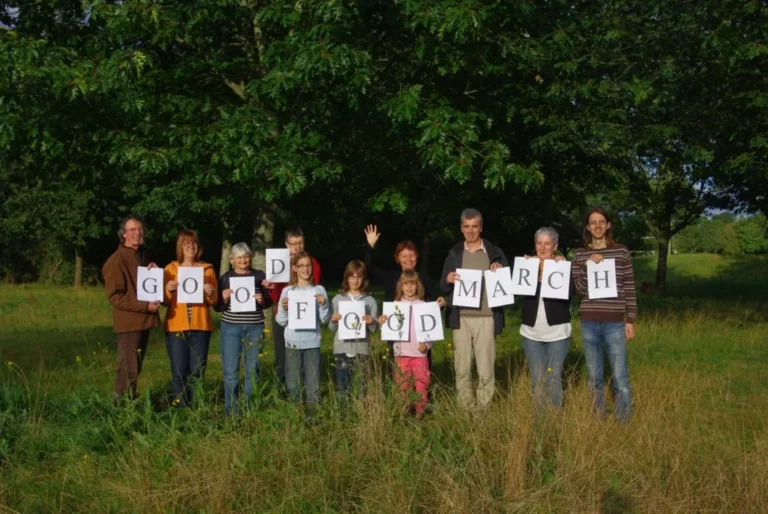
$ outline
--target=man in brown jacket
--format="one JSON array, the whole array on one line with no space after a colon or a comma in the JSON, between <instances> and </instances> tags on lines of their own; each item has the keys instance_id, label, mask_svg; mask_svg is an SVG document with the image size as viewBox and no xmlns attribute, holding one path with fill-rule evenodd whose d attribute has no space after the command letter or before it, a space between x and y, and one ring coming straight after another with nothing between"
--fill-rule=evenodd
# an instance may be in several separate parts
<instances>
[{"instance_id":1,"label":"man in brown jacket","mask_svg":"<svg viewBox=\"0 0 768 514\"><path fill-rule=\"evenodd\" d=\"M137 394L137 380L146 351L150 330L158 326L160 322L158 311L161 301L147 302L137 300L137 275L139 266L156 267L154 263L146 263L141 248L144 242L143 222L133 215L122 220L118 234L121 243L118 248L108 259L102 268L107 298L112 306L114 331L117 335L117 369L115 389L118 400L127 390L131 398L135 398Z\"/></svg>"}]
</instances>

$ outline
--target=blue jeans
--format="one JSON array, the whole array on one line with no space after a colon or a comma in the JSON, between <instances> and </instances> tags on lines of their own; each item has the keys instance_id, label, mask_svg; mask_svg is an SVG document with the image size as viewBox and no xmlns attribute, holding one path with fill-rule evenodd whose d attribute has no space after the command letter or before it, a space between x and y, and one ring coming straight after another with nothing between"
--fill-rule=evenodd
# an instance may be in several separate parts
<instances>
[{"instance_id":1,"label":"blue jeans","mask_svg":"<svg viewBox=\"0 0 768 514\"><path fill-rule=\"evenodd\" d=\"M193 330L190 331L166 332L166 348L169 357L172 377L171 382L171 391L174 398L172 402L173 406L179 408L191 406L192 400L192 392L194 383L202 378L206 367L211 331L201 331Z\"/></svg>"},{"instance_id":2,"label":"blue jeans","mask_svg":"<svg viewBox=\"0 0 768 514\"><path fill-rule=\"evenodd\" d=\"M369 355L357 355L351 358L345 354L334 354L335 373L337 392L337 396L342 403L346 401L351 393L355 394L357 398L362 398L364 393L366 366L369 361Z\"/></svg>"},{"instance_id":3,"label":"blue jeans","mask_svg":"<svg viewBox=\"0 0 768 514\"><path fill-rule=\"evenodd\" d=\"M253 394L254 385L258 383L260 378L260 353L263 340L264 324L238 324L222 321L221 326L220 345L224 379L225 403L225 410L229 413L237 412L239 409L236 403L239 396L240 386L239 378L240 372L240 358L242 353L244 358L245 376L245 401L247 406L249 397Z\"/></svg>"},{"instance_id":4,"label":"blue jeans","mask_svg":"<svg viewBox=\"0 0 768 514\"><path fill-rule=\"evenodd\" d=\"M531 380L531 389L536 410L540 410L544 405L545 389L553 405L559 409L562 405L563 391L562 378L564 363L568 353L571 342L570 338L556 341L546 342L538 341L522 336L522 344L526 357Z\"/></svg>"},{"instance_id":5,"label":"blue jeans","mask_svg":"<svg viewBox=\"0 0 768 514\"><path fill-rule=\"evenodd\" d=\"M601 415L605 416L604 385L604 369L603 350L607 353L612 375L612 385L615 396L615 408L614 412L616 419L623 423L629 423L632 415L632 397L627 366L627 354L625 334L625 322L601 322L581 321L581 328L583 345L589 376L589 389L593 399L593 406Z\"/></svg>"},{"instance_id":6,"label":"blue jeans","mask_svg":"<svg viewBox=\"0 0 768 514\"><path fill-rule=\"evenodd\" d=\"M311 404L319 404L320 360L320 348L298 349L286 347L285 369L287 386L289 398L297 403L301 401L302 386L306 395L306 403Z\"/></svg>"}]
</instances>

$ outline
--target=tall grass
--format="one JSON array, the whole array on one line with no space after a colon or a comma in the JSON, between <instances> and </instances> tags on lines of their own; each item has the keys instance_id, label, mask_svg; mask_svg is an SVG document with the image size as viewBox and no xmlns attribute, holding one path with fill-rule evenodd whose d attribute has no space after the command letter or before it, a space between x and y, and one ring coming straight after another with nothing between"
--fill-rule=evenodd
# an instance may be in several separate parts
<instances>
[{"instance_id":1,"label":"tall grass","mask_svg":"<svg viewBox=\"0 0 768 514\"><path fill-rule=\"evenodd\" d=\"M168 372L160 334L154 334L140 385L144 395L129 407L113 408L109 394L113 378L113 338L108 331L109 313L100 290L87 290L70 299L68 290L34 287L0 288L0 305L6 306L0 328L4 362L0 376L0 505L10 512L501 512L764 512L768 510L768 398L765 306L761 300L721 296L662 299L644 295L637 339L629 344L635 415L629 427L594 417L588 400L577 324L569 361L565 410L534 416L516 330L520 319L513 313L498 346L498 398L486 412L467 412L456 407L451 380L449 340L435 351L437 375L432 413L419 422L404 413L382 370L373 371L365 398L354 400L342 417L329 379L325 384L324 402L313 423L308 424L300 410L277 397L268 365L255 408L234 419L223 415L220 364L212 359L199 407L187 411L168 410L164 398ZM379 369L384 348L377 345L374 361ZM324 341L326 359L330 341Z\"/></svg>"}]
</instances>

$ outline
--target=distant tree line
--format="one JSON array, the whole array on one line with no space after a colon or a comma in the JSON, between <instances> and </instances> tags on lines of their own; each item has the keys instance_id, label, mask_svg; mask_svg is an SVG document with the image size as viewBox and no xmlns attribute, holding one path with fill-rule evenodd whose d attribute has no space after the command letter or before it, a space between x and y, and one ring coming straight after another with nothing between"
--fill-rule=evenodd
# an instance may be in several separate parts
<instances>
[{"instance_id":1,"label":"distant tree line","mask_svg":"<svg viewBox=\"0 0 768 514\"><path fill-rule=\"evenodd\" d=\"M681 231L674 239L673 247L676 252L683 253L716 253L728 255L755 254L763 254L768 253L768 222L763 214L739 218L729 213L723 213L710 217L702 217Z\"/></svg>"}]
</instances>

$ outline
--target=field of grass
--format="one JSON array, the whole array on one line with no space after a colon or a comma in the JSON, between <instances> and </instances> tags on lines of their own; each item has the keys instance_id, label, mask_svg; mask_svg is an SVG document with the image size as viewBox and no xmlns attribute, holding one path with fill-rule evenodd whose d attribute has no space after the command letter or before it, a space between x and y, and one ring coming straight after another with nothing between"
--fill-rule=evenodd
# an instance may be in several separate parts
<instances>
[{"instance_id":1,"label":"field of grass","mask_svg":"<svg viewBox=\"0 0 768 514\"><path fill-rule=\"evenodd\" d=\"M532 417L528 379L518 334L519 308L511 309L497 349L497 398L488 412L472 414L458 409L454 402L450 340L435 345L434 411L419 422L402 414L384 379L374 378L367 396L342 417L333 395L330 336L324 340L324 400L316 423L307 425L300 411L276 397L271 376L272 342L265 344L265 375L255 408L234 419L224 416L218 332L214 332L202 401L194 410L168 410L165 395L170 373L161 330L153 332L140 382L143 395L133 406L116 409L110 403L114 377L114 338L110 325L110 311L101 289L72 290L34 285L0 287L0 512L503 512L768 512L768 300L768 259L702 255L670 257L669 298L641 294L637 338L628 345L636 417L628 428L595 418L589 408L578 322L567 364L567 403L563 412ZM636 259L637 283L653 280L654 260ZM377 345L377 363L385 349Z\"/></svg>"}]
</instances>

